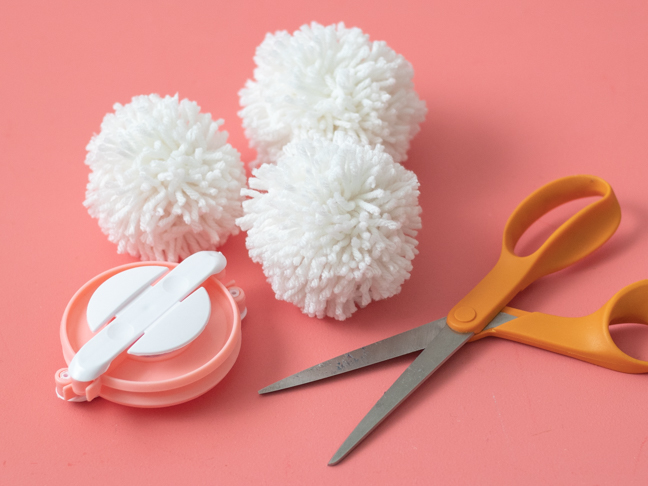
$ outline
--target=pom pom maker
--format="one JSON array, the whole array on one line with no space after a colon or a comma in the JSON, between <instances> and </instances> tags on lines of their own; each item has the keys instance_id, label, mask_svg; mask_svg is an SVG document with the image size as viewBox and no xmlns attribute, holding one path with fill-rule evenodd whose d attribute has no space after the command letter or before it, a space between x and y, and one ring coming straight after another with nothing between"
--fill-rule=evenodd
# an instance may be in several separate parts
<instances>
[{"instance_id":1,"label":"pom pom maker","mask_svg":"<svg viewBox=\"0 0 648 486\"><path fill-rule=\"evenodd\" d=\"M202 251L189 256L181 264L144 262L125 265L105 272L86 283L74 296L64 312L60 332L63 351L68 367L58 371L55 376L57 396L68 401L90 401L98 396L125 405L140 407L160 407L182 403L203 394L217 384L232 367L239 353L241 340L240 323L246 312L244 292L232 282L225 285L217 279L224 277L226 258L220 252Z\"/></svg>"}]
</instances>

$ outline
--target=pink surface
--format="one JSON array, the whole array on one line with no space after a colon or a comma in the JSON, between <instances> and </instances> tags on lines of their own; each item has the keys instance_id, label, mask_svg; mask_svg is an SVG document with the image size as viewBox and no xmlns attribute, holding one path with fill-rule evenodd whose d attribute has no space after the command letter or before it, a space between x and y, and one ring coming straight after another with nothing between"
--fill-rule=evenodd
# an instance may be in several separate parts
<instances>
[{"instance_id":1,"label":"pink surface","mask_svg":"<svg viewBox=\"0 0 648 486\"><path fill-rule=\"evenodd\" d=\"M0 484L23 484L215 484L646 484L648 480L648 377L618 373L519 344L492 339L467 345L337 468L325 465L348 433L412 359L405 357L347 377L272 396L257 396L258 388L329 357L443 316L492 266L499 252L501 229L514 206L532 190L557 177L589 172L607 179L617 192L624 218L616 235L600 251L575 266L532 285L512 302L512 306L569 316L590 313L626 284L648 277L648 82L648 7L642 2L401 1L239 2L4 2L0 19L0 111L1 291L4 314L0 326ZM160 410L131 409L101 399L85 404L68 404L55 397L53 375L64 363L58 336L60 317L73 292L96 274L134 259L117 253L82 206L88 170L83 163L87 142L113 104L144 93L175 94L198 101L204 110L225 119L231 142L248 162L253 158L237 117L238 91L252 74L254 49L268 30L295 29L313 19L325 24L342 20L386 41L414 64L416 89L428 104L429 116L413 143L407 165L420 179L424 226L412 277L398 297L372 304L343 323L308 318L290 304L276 301L259 267L248 258L242 234L221 248L229 260L228 272L247 293L249 313L243 324L243 345L236 366L214 390L187 404Z\"/></svg>"}]
</instances>

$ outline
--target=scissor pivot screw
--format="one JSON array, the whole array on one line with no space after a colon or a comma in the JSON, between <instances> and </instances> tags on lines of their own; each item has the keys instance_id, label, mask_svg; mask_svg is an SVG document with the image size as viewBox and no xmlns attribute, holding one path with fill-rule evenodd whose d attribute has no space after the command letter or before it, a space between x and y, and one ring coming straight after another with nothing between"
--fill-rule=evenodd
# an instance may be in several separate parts
<instances>
[{"instance_id":1,"label":"scissor pivot screw","mask_svg":"<svg viewBox=\"0 0 648 486\"><path fill-rule=\"evenodd\" d=\"M455 310L454 316L458 321L463 322L469 322L475 319L476 315L476 311L471 307L466 306L462 306Z\"/></svg>"}]
</instances>

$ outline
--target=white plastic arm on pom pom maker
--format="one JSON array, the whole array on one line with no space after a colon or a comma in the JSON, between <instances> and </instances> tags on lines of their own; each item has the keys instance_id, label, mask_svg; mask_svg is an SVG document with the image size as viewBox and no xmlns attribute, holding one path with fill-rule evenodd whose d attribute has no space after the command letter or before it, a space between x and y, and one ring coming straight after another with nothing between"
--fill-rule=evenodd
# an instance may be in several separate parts
<instances>
[{"instance_id":1,"label":"white plastic arm on pom pom maker","mask_svg":"<svg viewBox=\"0 0 648 486\"><path fill-rule=\"evenodd\" d=\"M189 343L201 333L208 321L211 313L210 299L205 289L201 288L194 292L209 276L219 274L226 266L226 259L220 252L204 251L190 256L164 277L154 286L149 285L166 271L165 267L153 266L139 267L119 273L102 284L92 296L87 309L87 318L90 329L95 331L115 316L114 320L86 343L73 358L69 366L69 374L73 381L91 382L105 372L115 358L130 346L129 354L144 356L157 355L176 350Z\"/></svg>"}]
</instances>

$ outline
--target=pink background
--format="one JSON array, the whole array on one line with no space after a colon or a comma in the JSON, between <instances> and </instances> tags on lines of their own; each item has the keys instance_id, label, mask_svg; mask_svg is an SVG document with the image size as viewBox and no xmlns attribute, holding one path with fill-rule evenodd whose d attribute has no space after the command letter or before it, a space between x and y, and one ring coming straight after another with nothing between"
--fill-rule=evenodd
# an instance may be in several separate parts
<instances>
[{"instance_id":1,"label":"pink background","mask_svg":"<svg viewBox=\"0 0 648 486\"><path fill-rule=\"evenodd\" d=\"M522 345L493 339L466 346L337 468L325 465L342 441L412 358L402 358L347 377L273 396L257 396L257 390L285 376L340 353L443 316L493 265L499 250L502 227L511 211L530 191L558 177L589 172L609 180L618 195L625 216L617 233L600 251L575 266L532 285L511 303L516 307L570 316L591 313L623 286L648 277L648 7L645 2L507 1L235 1L190 2L4 2L0 12L0 226L1 230L0 411L0 484L180 484L316 484L648 484L648 377L618 373ZM228 272L248 294L249 314L243 325L243 349L231 373L211 392L187 404L160 410L131 409L101 399L85 404L64 403L54 395L53 373L64 364L57 331L66 302L81 285L102 271L135 260L117 252L82 206L88 169L84 164L85 146L112 105L143 93L175 94L198 101L204 111L225 119L231 142L248 162L254 158L237 117L238 91L253 71L253 51L268 31L293 30L313 19L325 24L343 21L387 42L414 65L416 90L427 102L430 114L413 143L406 166L420 177L424 225L412 276L399 296L370 305L345 322L310 319L289 303L276 301L259 267L248 258L243 234L221 247L230 262ZM648 338L638 349L648 358Z\"/></svg>"}]
</instances>

